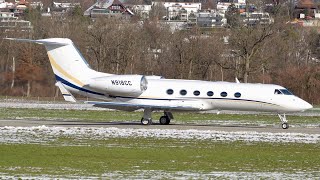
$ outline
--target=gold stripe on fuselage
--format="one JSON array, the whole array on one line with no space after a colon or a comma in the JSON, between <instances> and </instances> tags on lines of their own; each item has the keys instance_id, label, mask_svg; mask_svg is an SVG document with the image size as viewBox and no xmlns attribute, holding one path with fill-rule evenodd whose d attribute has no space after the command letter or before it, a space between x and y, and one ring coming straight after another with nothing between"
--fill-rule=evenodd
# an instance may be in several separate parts
<instances>
[{"instance_id":1,"label":"gold stripe on fuselage","mask_svg":"<svg viewBox=\"0 0 320 180\"><path fill-rule=\"evenodd\" d=\"M84 86L84 82L83 84L82 82L71 75L64 70L63 69L61 66L56 63L49 53L48 54L48 55L51 65L58 71L66 77L76 83L77 85Z\"/></svg>"}]
</instances>

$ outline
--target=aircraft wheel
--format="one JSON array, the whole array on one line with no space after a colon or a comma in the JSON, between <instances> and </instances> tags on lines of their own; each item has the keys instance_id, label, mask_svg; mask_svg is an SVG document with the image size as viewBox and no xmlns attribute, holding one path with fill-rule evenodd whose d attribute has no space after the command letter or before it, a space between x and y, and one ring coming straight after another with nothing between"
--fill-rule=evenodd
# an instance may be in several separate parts
<instances>
[{"instance_id":1,"label":"aircraft wheel","mask_svg":"<svg viewBox=\"0 0 320 180\"><path fill-rule=\"evenodd\" d=\"M289 124L287 123L282 123L282 128L284 129L288 129L289 128Z\"/></svg>"},{"instance_id":2,"label":"aircraft wheel","mask_svg":"<svg viewBox=\"0 0 320 180\"><path fill-rule=\"evenodd\" d=\"M170 122L170 118L167 116L161 116L159 120L160 124L163 125L168 125Z\"/></svg>"},{"instance_id":3,"label":"aircraft wheel","mask_svg":"<svg viewBox=\"0 0 320 180\"><path fill-rule=\"evenodd\" d=\"M141 124L144 125L151 125L152 124L152 120L151 119L147 119L143 118L141 120Z\"/></svg>"}]
</instances>

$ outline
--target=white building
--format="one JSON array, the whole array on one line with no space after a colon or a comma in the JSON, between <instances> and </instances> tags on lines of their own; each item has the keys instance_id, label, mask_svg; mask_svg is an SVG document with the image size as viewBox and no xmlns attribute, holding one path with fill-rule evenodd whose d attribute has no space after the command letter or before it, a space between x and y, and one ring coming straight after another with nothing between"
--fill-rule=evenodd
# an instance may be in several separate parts
<instances>
[{"instance_id":1,"label":"white building","mask_svg":"<svg viewBox=\"0 0 320 180\"><path fill-rule=\"evenodd\" d=\"M43 8L43 3L40 1L31 1L29 4L29 6L35 9L35 8L40 7L41 11Z\"/></svg>"},{"instance_id":2,"label":"white building","mask_svg":"<svg viewBox=\"0 0 320 180\"><path fill-rule=\"evenodd\" d=\"M57 2L53 2L53 7L56 8L63 8L68 9L73 8L77 6L80 6L80 3L76 3L62 2L64 3Z\"/></svg>"},{"instance_id":3,"label":"white building","mask_svg":"<svg viewBox=\"0 0 320 180\"><path fill-rule=\"evenodd\" d=\"M14 15L14 13L12 12L0 12L0 19L17 19Z\"/></svg>"},{"instance_id":4,"label":"white building","mask_svg":"<svg viewBox=\"0 0 320 180\"><path fill-rule=\"evenodd\" d=\"M219 0L217 4L217 10L220 15L224 16L226 11L227 11L229 6L232 4L233 4L238 8L242 9L246 4L246 0Z\"/></svg>"},{"instance_id":5,"label":"white building","mask_svg":"<svg viewBox=\"0 0 320 180\"><path fill-rule=\"evenodd\" d=\"M149 14L152 8L152 5L134 5L132 8L134 12L140 16L141 18L145 19L149 18Z\"/></svg>"},{"instance_id":6,"label":"white building","mask_svg":"<svg viewBox=\"0 0 320 180\"><path fill-rule=\"evenodd\" d=\"M13 3L9 2L5 2L5 0L0 0L0 9L9 8L11 8L15 5Z\"/></svg>"},{"instance_id":7,"label":"white building","mask_svg":"<svg viewBox=\"0 0 320 180\"><path fill-rule=\"evenodd\" d=\"M174 2L159 2L161 3L162 3L167 13L167 19L170 20L181 20L185 21L189 19L188 17L192 14L194 14L200 11L201 9L201 3L196 3ZM152 6L156 5L156 3L160 3L158 2L152 2Z\"/></svg>"}]
</instances>

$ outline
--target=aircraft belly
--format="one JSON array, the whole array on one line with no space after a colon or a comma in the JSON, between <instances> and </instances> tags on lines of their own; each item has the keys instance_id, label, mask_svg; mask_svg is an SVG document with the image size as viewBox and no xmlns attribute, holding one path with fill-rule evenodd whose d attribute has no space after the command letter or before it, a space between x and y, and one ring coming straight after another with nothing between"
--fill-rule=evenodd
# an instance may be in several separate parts
<instances>
[{"instance_id":1,"label":"aircraft belly","mask_svg":"<svg viewBox=\"0 0 320 180\"><path fill-rule=\"evenodd\" d=\"M146 105L155 108L150 108L155 110L160 109L166 109L171 110L169 109L182 110L207 110L207 106L206 105L207 103L197 100L178 100L158 99L138 99L140 98L130 99L132 100L118 98L119 102L123 102L140 105ZM164 107L168 107L169 108L164 108Z\"/></svg>"}]
</instances>

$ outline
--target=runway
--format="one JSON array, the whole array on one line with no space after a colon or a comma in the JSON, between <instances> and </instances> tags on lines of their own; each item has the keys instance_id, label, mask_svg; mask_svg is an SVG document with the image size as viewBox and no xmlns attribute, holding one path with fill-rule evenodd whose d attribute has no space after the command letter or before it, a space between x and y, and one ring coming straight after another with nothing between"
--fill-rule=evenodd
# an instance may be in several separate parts
<instances>
[{"instance_id":1,"label":"runway","mask_svg":"<svg viewBox=\"0 0 320 180\"><path fill-rule=\"evenodd\" d=\"M214 148L227 145L243 154L250 148L254 147L259 149L270 148L268 159L264 162L266 166L274 167L273 160L267 160L279 156L280 159L287 156L290 162L301 163L313 158L301 160L300 154L312 146L314 153L320 142L320 130L319 119L306 122L293 122L289 129L282 129L278 120L266 122L259 116L253 121L243 121L236 119L217 119L208 120L196 119L192 121L182 121L178 119L173 119L170 125L160 125L157 119L154 119L154 124L146 126L141 124L137 118L130 117L124 120L100 119L95 119L91 116L77 119L73 116L48 116L36 114L27 114L29 110L16 112L13 116L3 116L0 120L0 143L7 146L20 147L36 146L40 148L51 148L55 150L59 148L74 147L81 149L91 149L85 153L91 154L99 148L106 149L121 148L133 154L138 148L148 150L155 148L159 149L172 148L173 152L177 149L191 147L190 151L209 147ZM248 172L242 169L234 172L223 170L213 168L212 172L204 173L204 171L173 171L145 170L139 167L138 172L133 169L126 171L107 171L98 177L110 179L123 179L127 178L136 179L144 179L141 177L159 177L159 179L174 179L178 177L196 179L220 178L229 179L257 178L286 179L313 179L319 177L319 172L313 170L318 168L307 164L297 168L292 172L272 170L267 172L262 169ZM78 104L60 104L38 103L4 102L0 102L0 108L45 109L67 109L93 111L99 111L103 109L95 109L86 105ZM73 170L62 172L67 175L62 177L68 179L82 178L89 179L96 179L96 174L88 177L82 175L76 176ZM282 146L285 152L297 147L296 153L300 156L283 155L273 149ZM29 179L40 179L44 177L57 177L46 174L31 176L26 173L19 176ZM319 117L319 109L303 115ZM15 177L0 172L0 179L11 179ZM61 166L57 166L54 173L61 172ZM141 167L146 163L144 156L140 165ZM296 168L292 165L283 166L288 169ZM29 165L29 169L34 170L36 166ZM13 167L20 169L20 163ZM166 141L174 143L163 145ZM202 154L193 158L201 158ZM137 163L129 166L137 167ZM12 174L19 174L14 170ZM264 160L258 157L257 161ZM5 168L12 169L11 165ZM43 168L43 173L48 169ZM311 157L318 157L317 154ZM108 159L108 163L113 162ZM82 162L88 163L88 160Z\"/></svg>"},{"instance_id":2,"label":"runway","mask_svg":"<svg viewBox=\"0 0 320 180\"><path fill-rule=\"evenodd\" d=\"M253 132L279 133L292 133L315 134L320 134L320 127L291 127L288 129L282 129L279 124L278 126L264 125L259 126L247 125L235 125L203 124L181 124L172 122L170 125L161 125L157 122L151 125L146 126L139 123L141 122L116 122L118 121L110 122L100 122L69 120L50 120L28 119L24 119L12 120L0 119L0 127L10 126L17 127L33 127L37 126L60 127L94 127L113 128L111 127L122 129L157 129L168 130L172 129L181 130L188 130L211 131L215 131L236 132L240 131Z\"/></svg>"},{"instance_id":3,"label":"runway","mask_svg":"<svg viewBox=\"0 0 320 180\"><path fill-rule=\"evenodd\" d=\"M320 134L320 126L317 121L314 125L306 126L301 126L291 125L289 120L290 129L283 129L280 127L280 123L270 124L238 124L235 121L226 123L226 121L218 122L220 121L209 122L205 122L201 120L190 123L191 122L181 122L173 120L170 125L160 125L156 119L152 125L145 126L141 125L139 120L135 121L117 121L97 122L90 120L82 120L58 119L60 120L52 119L40 119L36 117L33 119L27 118L28 119L23 118L11 120L9 119L0 119L0 127L10 126L15 127L34 127L38 126L59 127L96 127L111 128L113 127L121 129L156 129L171 130L169 129L182 130L217 131L232 132L253 132L276 133L292 133L315 134ZM81 110L97 111L106 110L102 108L97 108L87 104L77 103L74 104L62 102L30 101L26 100L6 99L8 100L0 100L0 108L20 108L27 109L31 108L42 109L58 109ZM302 113L298 113L295 115L310 116L320 116L320 110L314 108L313 110ZM230 112L226 111L225 113L250 114L253 112ZM214 111L210 111L207 113L217 113Z\"/></svg>"}]
</instances>

